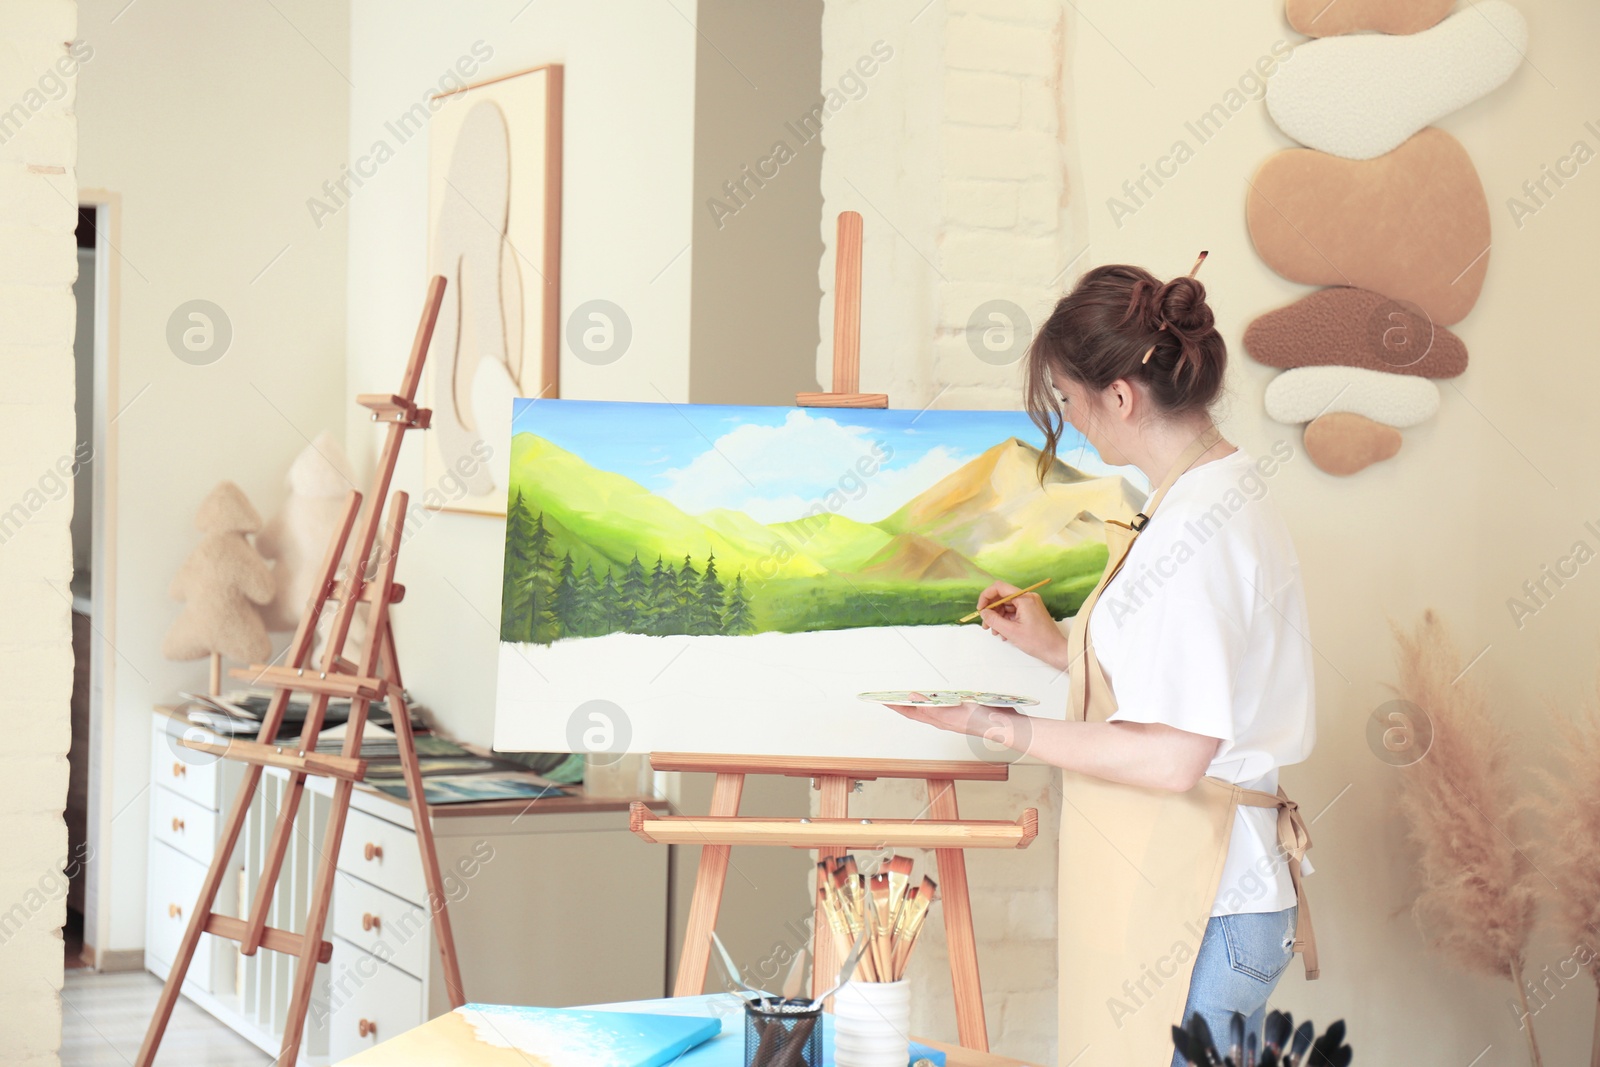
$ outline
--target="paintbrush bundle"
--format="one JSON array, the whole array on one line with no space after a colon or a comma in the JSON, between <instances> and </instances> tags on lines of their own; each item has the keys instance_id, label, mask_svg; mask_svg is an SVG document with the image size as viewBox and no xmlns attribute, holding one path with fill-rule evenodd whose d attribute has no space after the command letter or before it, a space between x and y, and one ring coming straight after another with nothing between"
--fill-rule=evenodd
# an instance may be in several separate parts
<instances>
[{"instance_id":1,"label":"paintbrush bundle","mask_svg":"<svg viewBox=\"0 0 1600 1067\"><path fill-rule=\"evenodd\" d=\"M817 896L840 959L844 959L863 930L867 933L866 950L862 953L855 976L858 981L895 982L905 976L911 952L937 891L937 884L925 876L919 885L911 885L913 861L910 857L889 856L871 876L859 873L853 855L819 861Z\"/></svg>"},{"instance_id":2,"label":"paintbrush bundle","mask_svg":"<svg viewBox=\"0 0 1600 1067\"><path fill-rule=\"evenodd\" d=\"M1244 1035L1244 1016L1234 1012L1230 1028L1229 1053L1224 1057L1216 1047L1209 1027L1200 1014L1192 1015L1186 1027L1172 1026L1173 1045L1187 1063L1196 1067L1347 1067L1352 1061L1352 1049L1344 1043L1345 1027L1343 1020L1335 1021L1321 1037L1315 1037L1314 1025L1308 1019L1295 1028L1292 1015L1274 1010L1265 1019L1263 1046L1257 1055L1257 1034Z\"/></svg>"}]
</instances>

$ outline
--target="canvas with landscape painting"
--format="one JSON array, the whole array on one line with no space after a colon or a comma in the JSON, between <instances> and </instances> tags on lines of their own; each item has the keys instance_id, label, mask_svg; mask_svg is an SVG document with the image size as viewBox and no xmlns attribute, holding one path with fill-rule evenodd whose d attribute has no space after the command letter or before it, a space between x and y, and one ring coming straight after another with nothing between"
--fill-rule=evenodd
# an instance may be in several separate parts
<instances>
[{"instance_id":1,"label":"canvas with landscape painting","mask_svg":"<svg viewBox=\"0 0 1600 1067\"><path fill-rule=\"evenodd\" d=\"M998 578L1021 587L1048 578L1040 593L1058 619L1073 614L1105 564L1104 519L1130 519L1144 500L1144 482L1135 470L1107 467L1071 428L1039 482L1041 434L1020 411L868 410L517 400L512 424L500 624L500 679L496 742L501 749L649 749L972 758L969 741L910 729L891 712L854 699L865 689L977 689L1033 696L1047 713L1062 714L1065 678L996 641L975 622L961 623L982 590Z\"/></svg>"}]
</instances>

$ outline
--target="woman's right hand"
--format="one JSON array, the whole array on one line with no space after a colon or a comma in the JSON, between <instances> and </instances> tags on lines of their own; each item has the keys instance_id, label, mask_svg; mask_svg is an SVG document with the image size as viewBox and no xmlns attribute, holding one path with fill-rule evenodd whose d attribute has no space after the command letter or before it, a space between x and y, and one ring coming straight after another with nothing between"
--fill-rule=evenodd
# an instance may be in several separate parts
<instances>
[{"instance_id":1,"label":"woman's right hand","mask_svg":"<svg viewBox=\"0 0 1600 1067\"><path fill-rule=\"evenodd\" d=\"M1019 591L1017 587L1002 581L997 581L980 594L977 604L984 628L1033 657L1062 669L1067 669L1069 659L1067 638L1049 612L1039 594L1030 592L991 609L990 604Z\"/></svg>"}]
</instances>

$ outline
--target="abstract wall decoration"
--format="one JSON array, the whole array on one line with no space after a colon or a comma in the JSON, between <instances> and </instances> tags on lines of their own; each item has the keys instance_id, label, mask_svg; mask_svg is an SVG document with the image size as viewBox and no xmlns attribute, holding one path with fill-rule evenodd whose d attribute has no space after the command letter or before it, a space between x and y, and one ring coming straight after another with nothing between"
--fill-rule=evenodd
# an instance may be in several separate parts
<instances>
[{"instance_id":1,"label":"abstract wall decoration","mask_svg":"<svg viewBox=\"0 0 1600 1067\"><path fill-rule=\"evenodd\" d=\"M1331 37L1301 45L1268 85L1265 99L1270 116L1285 133L1307 147L1353 160L1372 159L1396 148L1413 134L1500 87L1520 65L1527 42L1527 22L1518 10L1502 0L1482 0L1425 30L1409 35L1365 34Z\"/></svg>"},{"instance_id":2,"label":"abstract wall decoration","mask_svg":"<svg viewBox=\"0 0 1600 1067\"><path fill-rule=\"evenodd\" d=\"M558 396L562 68L552 64L436 96L437 111L430 121L428 244L429 275L443 274L449 281L428 354L422 394L433 412L424 465L428 486L444 488L451 502L442 509L504 515L506 493L497 479L505 458L493 455L507 441L512 401L519 396Z\"/></svg>"},{"instance_id":3,"label":"abstract wall decoration","mask_svg":"<svg viewBox=\"0 0 1600 1067\"><path fill-rule=\"evenodd\" d=\"M921 729L855 694L886 689L966 689L1032 696L1054 714L1064 714L1065 675L1007 646L977 624L958 622L996 578L1021 586L1050 577L1041 594L1057 619L1074 613L1105 565L1104 520L1135 515L1148 488L1137 470L1107 467L1071 428L1041 486L1036 471L1042 437L1023 412L795 408L518 400L512 428L502 590L497 749L584 751L592 713L625 723L626 739L606 742L628 752L653 750L974 759L982 740Z\"/></svg>"},{"instance_id":4,"label":"abstract wall decoration","mask_svg":"<svg viewBox=\"0 0 1600 1067\"><path fill-rule=\"evenodd\" d=\"M1468 363L1465 343L1449 329L1473 310L1487 274L1491 239L1487 200L1481 180L1462 144L1431 123L1504 85L1521 64L1527 41L1526 20L1506 0L1486 0L1449 17L1446 0L1352 0L1333 6L1317 0L1286 0L1286 16L1297 30L1320 39L1298 45L1265 95L1269 113L1285 133L1305 145L1269 156L1248 184L1246 222L1256 251L1273 270L1293 282L1328 287L1260 317L1245 330L1244 348L1256 361L1285 370L1267 386L1266 403L1270 418L1307 424L1307 455L1326 473L1347 476L1399 453L1401 430L1432 418L1440 402L1431 380L1460 376Z\"/></svg>"},{"instance_id":5,"label":"abstract wall decoration","mask_svg":"<svg viewBox=\"0 0 1600 1067\"><path fill-rule=\"evenodd\" d=\"M1451 10L1456 0L1344 0L1335 4L1322 0L1286 0L1285 7L1289 23L1298 32L1310 37L1321 37L1373 30L1385 34L1414 34L1433 26Z\"/></svg>"},{"instance_id":6,"label":"abstract wall decoration","mask_svg":"<svg viewBox=\"0 0 1600 1067\"><path fill-rule=\"evenodd\" d=\"M1246 203L1247 224L1257 253L1281 276L1304 284L1357 286L1418 307L1435 324L1450 325L1465 317L1477 300L1487 270L1490 223L1487 199L1480 179L1462 144L1441 129L1428 128L1377 160L1353 161L1310 149L1288 149L1268 158L1252 177Z\"/></svg>"}]
</instances>

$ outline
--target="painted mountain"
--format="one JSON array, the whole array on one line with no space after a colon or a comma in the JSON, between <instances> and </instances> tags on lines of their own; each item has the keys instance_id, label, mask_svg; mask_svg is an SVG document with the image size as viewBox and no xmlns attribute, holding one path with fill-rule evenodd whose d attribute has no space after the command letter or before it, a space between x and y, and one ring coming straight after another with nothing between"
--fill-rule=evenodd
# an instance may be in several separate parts
<instances>
[{"instance_id":1,"label":"painted mountain","mask_svg":"<svg viewBox=\"0 0 1600 1067\"><path fill-rule=\"evenodd\" d=\"M1075 612L1106 563L1102 521L1132 517L1144 496L1120 476L1091 476L1056 459L1041 488L1036 472L1039 450L1015 437L1004 439L926 488L888 516L870 523L848 518L820 501L797 520L764 524L731 508L690 514L631 479L597 467L535 434L521 431L512 437L501 625L502 641L543 643L613 633L734 635L890 626L949 625L971 610L979 592L998 578L1020 586L1050 577L1041 594L1057 618Z\"/></svg>"}]
</instances>

